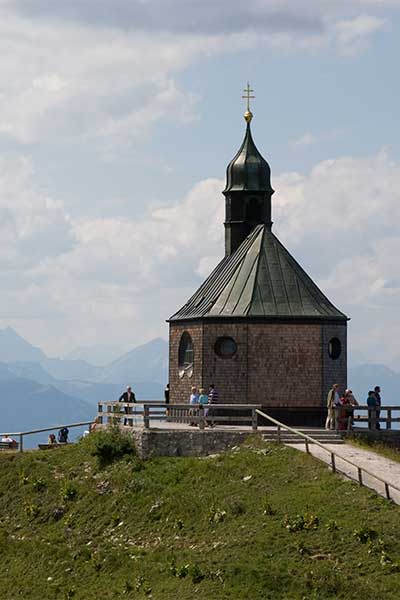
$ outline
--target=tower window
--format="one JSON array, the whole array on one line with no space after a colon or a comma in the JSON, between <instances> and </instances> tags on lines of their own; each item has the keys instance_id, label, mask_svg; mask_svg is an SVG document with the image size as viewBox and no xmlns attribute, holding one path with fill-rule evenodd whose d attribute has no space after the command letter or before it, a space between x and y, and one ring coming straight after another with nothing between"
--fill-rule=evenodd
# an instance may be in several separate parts
<instances>
[{"instance_id":1,"label":"tower window","mask_svg":"<svg viewBox=\"0 0 400 600\"><path fill-rule=\"evenodd\" d=\"M246 221L258 222L262 222L262 211L261 204L260 200L256 197L250 197L247 204L246 209Z\"/></svg>"},{"instance_id":2,"label":"tower window","mask_svg":"<svg viewBox=\"0 0 400 600\"><path fill-rule=\"evenodd\" d=\"M340 357L342 350L342 345L340 339L336 337L332 337L328 344L328 353L330 358L334 360L338 359Z\"/></svg>"},{"instance_id":3,"label":"tower window","mask_svg":"<svg viewBox=\"0 0 400 600\"><path fill-rule=\"evenodd\" d=\"M192 339L188 332L184 332L181 337L178 354L178 363L180 371L189 370L193 366L194 360L194 349Z\"/></svg>"},{"instance_id":4,"label":"tower window","mask_svg":"<svg viewBox=\"0 0 400 600\"><path fill-rule=\"evenodd\" d=\"M214 346L215 353L222 358L232 358L236 354L237 350L237 345L233 338L224 336L217 339Z\"/></svg>"}]
</instances>

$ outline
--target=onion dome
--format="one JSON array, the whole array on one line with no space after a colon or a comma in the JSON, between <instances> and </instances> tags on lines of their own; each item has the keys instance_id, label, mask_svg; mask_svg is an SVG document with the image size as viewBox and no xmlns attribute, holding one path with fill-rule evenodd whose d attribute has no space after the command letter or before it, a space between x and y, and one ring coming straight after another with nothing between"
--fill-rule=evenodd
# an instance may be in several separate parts
<instances>
[{"instance_id":1,"label":"onion dome","mask_svg":"<svg viewBox=\"0 0 400 600\"><path fill-rule=\"evenodd\" d=\"M253 114L247 110L244 116L247 123L245 137L239 150L227 167L226 186L223 193L247 191L254 192L266 192L272 195L274 192L271 185L271 170L269 165L258 150L253 140L251 132L250 123Z\"/></svg>"}]
</instances>

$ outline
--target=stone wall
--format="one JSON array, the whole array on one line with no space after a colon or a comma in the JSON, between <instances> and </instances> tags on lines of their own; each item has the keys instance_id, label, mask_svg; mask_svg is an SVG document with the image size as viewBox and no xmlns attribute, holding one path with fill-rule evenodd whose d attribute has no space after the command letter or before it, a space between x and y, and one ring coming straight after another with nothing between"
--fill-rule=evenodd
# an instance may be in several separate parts
<instances>
[{"instance_id":1,"label":"stone wall","mask_svg":"<svg viewBox=\"0 0 400 600\"><path fill-rule=\"evenodd\" d=\"M134 437L139 456L144 459L150 458L154 456L202 456L222 452L239 445L243 443L249 436L249 432L217 431L201 431L197 429L190 431L179 431L145 430L136 429L131 433Z\"/></svg>"}]
</instances>

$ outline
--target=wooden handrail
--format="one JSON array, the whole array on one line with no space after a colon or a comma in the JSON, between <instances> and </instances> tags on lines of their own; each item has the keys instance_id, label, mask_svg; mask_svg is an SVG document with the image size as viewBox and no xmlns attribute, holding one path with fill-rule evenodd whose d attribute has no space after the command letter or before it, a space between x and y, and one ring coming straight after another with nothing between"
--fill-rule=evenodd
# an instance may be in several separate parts
<instances>
[{"instance_id":1,"label":"wooden handrail","mask_svg":"<svg viewBox=\"0 0 400 600\"><path fill-rule=\"evenodd\" d=\"M184 403L180 404L160 402L146 401L142 401L133 403L129 403L125 401L99 401L97 406L114 406L118 405L141 406L168 408L181 408L183 409L193 407L197 407L201 404L194 404ZM217 403L213 404L201 405L204 406L210 406L218 408L227 408L235 410L239 410L256 408L260 408L263 406L260 404L224 404Z\"/></svg>"},{"instance_id":2,"label":"wooden handrail","mask_svg":"<svg viewBox=\"0 0 400 600\"><path fill-rule=\"evenodd\" d=\"M145 429L149 429L151 421L158 421L168 419L172 421L176 419L179 422L190 422L199 424L200 429L204 429L208 419L214 422L228 421L243 422L250 422L253 430L257 430L257 420L256 409L261 407L261 405L243 404L227 404L213 403L204 405L202 404L167 404L164 402L136 402L132 403L117 400L119 401L102 401L98 402L98 418L102 425L105 417L110 423L114 418L117 423L122 419L131 426L138 417L143 419L143 425ZM250 413L248 417L240 416L234 416L206 415L203 409L223 411L225 410L234 411L246 411ZM166 409L164 414L155 409L160 408ZM184 414L180 414L179 411L184 411ZM179 414L173 414L175 410Z\"/></svg>"},{"instance_id":3,"label":"wooden handrail","mask_svg":"<svg viewBox=\"0 0 400 600\"><path fill-rule=\"evenodd\" d=\"M27 435L38 433L54 430L58 430L64 427L70 428L82 426L89 425L93 423L94 419L90 420L92 421L87 421L78 423L57 425L44 428L37 429L19 432L10 432L8 431L4 433L0 433L0 436L8 435L12 436Z\"/></svg>"},{"instance_id":4,"label":"wooden handrail","mask_svg":"<svg viewBox=\"0 0 400 600\"><path fill-rule=\"evenodd\" d=\"M336 457L354 467L358 471L360 485L364 485L360 473L363 472L385 485L386 498L390 499L389 488L390 487L400 493L400 488L371 472L363 467L361 467L350 460L333 451L317 440L306 434L298 430L286 425L270 416L258 409L256 409L256 413L277 426L286 430L304 439L306 444L310 442L318 446L330 454L332 469L334 472L338 471L336 461ZM339 471L343 474L348 477L348 475L342 471Z\"/></svg>"},{"instance_id":5,"label":"wooden handrail","mask_svg":"<svg viewBox=\"0 0 400 600\"><path fill-rule=\"evenodd\" d=\"M80 427L83 426L90 425L93 423L93 419L90 421L82 422L78 423L58 425L50 427L43 428L26 431L20 432L14 432L0 433L0 436L4 436L6 435L13 436L17 436L20 438L19 447L19 451L23 453L23 436L30 435L43 432L55 430L59 430L65 427L68 428Z\"/></svg>"}]
</instances>

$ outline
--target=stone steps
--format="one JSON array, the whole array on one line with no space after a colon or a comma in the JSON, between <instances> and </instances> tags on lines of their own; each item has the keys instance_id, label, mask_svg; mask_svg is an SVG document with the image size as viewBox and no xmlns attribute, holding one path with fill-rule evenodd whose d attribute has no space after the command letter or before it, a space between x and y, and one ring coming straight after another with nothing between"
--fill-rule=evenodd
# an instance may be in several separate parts
<instances>
[{"instance_id":1,"label":"stone steps","mask_svg":"<svg viewBox=\"0 0 400 600\"><path fill-rule=\"evenodd\" d=\"M316 428L299 428L298 431L311 437L322 444L344 444L341 434L335 431ZM286 444L305 444L304 439L291 432L281 429L279 442ZM277 429L271 429L271 430L263 434L263 439L266 441L278 441L278 434Z\"/></svg>"}]
</instances>

